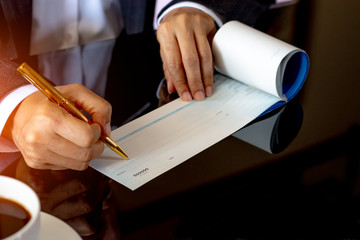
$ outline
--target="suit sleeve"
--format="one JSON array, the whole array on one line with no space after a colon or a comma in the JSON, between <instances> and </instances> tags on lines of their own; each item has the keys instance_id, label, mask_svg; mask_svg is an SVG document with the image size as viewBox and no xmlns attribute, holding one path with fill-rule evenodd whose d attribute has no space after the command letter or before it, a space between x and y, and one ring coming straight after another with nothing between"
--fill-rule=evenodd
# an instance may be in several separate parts
<instances>
[{"instance_id":1,"label":"suit sleeve","mask_svg":"<svg viewBox=\"0 0 360 240\"><path fill-rule=\"evenodd\" d=\"M4 98L8 93L15 89L28 83L21 75L17 70L18 65L10 61L3 58L0 58L0 100Z\"/></svg>"},{"instance_id":2,"label":"suit sleeve","mask_svg":"<svg viewBox=\"0 0 360 240\"><path fill-rule=\"evenodd\" d=\"M246 24L250 26L255 26L264 13L268 10L268 5L255 0L228 0L224 1L218 0L192 0L192 1L203 5L216 12L225 18L225 22L232 20L237 20ZM185 0L173 0L159 12L158 16L160 16L166 9L175 4Z\"/></svg>"}]
</instances>

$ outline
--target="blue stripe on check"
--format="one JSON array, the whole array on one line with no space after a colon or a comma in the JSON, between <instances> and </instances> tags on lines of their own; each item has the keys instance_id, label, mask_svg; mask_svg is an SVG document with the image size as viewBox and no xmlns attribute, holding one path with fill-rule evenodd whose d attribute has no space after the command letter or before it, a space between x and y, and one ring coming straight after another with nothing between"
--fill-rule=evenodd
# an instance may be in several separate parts
<instances>
[{"instance_id":1,"label":"blue stripe on check","mask_svg":"<svg viewBox=\"0 0 360 240\"><path fill-rule=\"evenodd\" d=\"M153 125L158 122L180 111L190 106L195 103L197 102L195 101L193 101L188 104L169 113L163 116L158 119L154 120L154 121L147 124L142 127L137 129L130 133L116 140L117 144L118 143L123 140L139 132L148 127Z\"/></svg>"}]
</instances>

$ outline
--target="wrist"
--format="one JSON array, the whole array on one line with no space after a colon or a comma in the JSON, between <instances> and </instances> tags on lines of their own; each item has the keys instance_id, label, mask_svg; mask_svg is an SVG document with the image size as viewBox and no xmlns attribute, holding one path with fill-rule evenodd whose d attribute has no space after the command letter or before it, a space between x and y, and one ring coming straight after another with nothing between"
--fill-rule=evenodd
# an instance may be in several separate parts
<instances>
[{"instance_id":1,"label":"wrist","mask_svg":"<svg viewBox=\"0 0 360 240\"><path fill-rule=\"evenodd\" d=\"M189 1L186 1L184 2L177 3L171 6L160 14L157 19L155 28L157 29L161 22L167 14L174 10L178 8L187 7L197 9L207 14L214 19L215 23L216 23L217 27L221 27L223 25L224 21L220 18L223 18L212 10L204 6L204 5Z\"/></svg>"}]
</instances>

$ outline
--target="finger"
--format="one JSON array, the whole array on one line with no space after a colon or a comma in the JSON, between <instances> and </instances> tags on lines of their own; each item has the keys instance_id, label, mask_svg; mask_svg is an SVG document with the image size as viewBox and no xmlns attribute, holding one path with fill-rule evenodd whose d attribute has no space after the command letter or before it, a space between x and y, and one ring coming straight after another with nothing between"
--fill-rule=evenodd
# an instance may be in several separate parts
<instances>
[{"instance_id":1,"label":"finger","mask_svg":"<svg viewBox=\"0 0 360 240\"><path fill-rule=\"evenodd\" d=\"M53 141L49 142L47 146L48 150L52 152L65 158L66 159L82 162L88 162L97 157L102 153L104 149L104 145L102 141L98 140L95 143L88 147L80 147L67 140L62 138L59 136L54 136ZM52 162L57 163L56 161L52 161Z\"/></svg>"},{"instance_id":2,"label":"finger","mask_svg":"<svg viewBox=\"0 0 360 240\"><path fill-rule=\"evenodd\" d=\"M49 155L49 159L56 160L56 163L50 163L46 162L47 159L38 158L34 157L30 157L24 156L24 159L27 165L31 168L41 170L62 170L71 169L80 171L84 170L88 167L89 163L90 162L80 162L73 159L70 159L64 158L56 154L49 152L48 157Z\"/></svg>"},{"instance_id":3,"label":"finger","mask_svg":"<svg viewBox=\"0 0 360 240\"><path fill-rule=\"evenodd\" d=\"M70 169L65 167L64 167L56 165L45 163L40 164L42 165L33 165L32 162L30 162L25 159L24 159L27 165L31 168L39 170L49 170L60 171Z\"/></svg>"},{"instance_id":4,"label":"finger","mask_svg":"<svg viewBox=\"0 0 360 240\"><path fill-rule=\"evenodd\" d=\"M199 101L204 100L205 97L204 88L201 76L200 63L196 42L193 34L179 34L178 37L179 47L181 52L182 58L183 63L186 74L187 81L192 95L195 99ZM177 88L177 84L178 83L174 82L175 87Z\"/></svg>"},{"instance_id":5,"label":"finger","mask_svg":"<svg viewBox=\"0 0 360 240\"><path fill-rule=\"evenodd\" d=\"M167 62L163 61L163 69L164 75L167 85L167 92L170 94L174 93L176 89L175 88L170 74L166 65L166 63ZM164 54L162 50L160 50L160 54L162 59L166 59L165 58Z\"/></svg>"},{"instance_id":6,"label":"finger","mask_svg":"<svg viewBox=\"0 0 360 240\"><path fill-rule=\"evenodd\" d=\"M85 198L80 195L77 195L77 196L70 198L67 199L62 202L58 205L52 210L52 214L62 219L68 219L81 216L91 212L94 208L94 206L89 202L85 200Z\"/></svg>"},{"instance_id":7,"label":"finger","mask_svg":"<svg viewBox=\"0 0 360 240\"><path fill-rule=\"evenodd\" d=\"M181 54L177 41L173 36L165 38L162 34L158 33L158 39L160 43L162 51L162 59L166 67L168 75L170 75L171 83L173 83L180 97L185 101L191 101L192 99L187 83L184 71Z\"/></svg>"},{"instance_id":8,"label":"finger","mask_svg":"<svg viewBox=\"0 0 360 240\"><path fill-rule=\"evenodd\" d=\"M74 154L71 158L61 155L49 150L48 148L36 147L36 144L34 147L38 149L38 151L29 150L31 151L25 151L24 155L24 159L29 167L36 169L44 169L59 170L66 169L81 170L79 171L85 170L88 166L91 159L99 155L104 146L100 140L93 146L93 150L88 151L94 153L88 155L88 159L79 159L80 155Z\"/></svg>"},{"instance_id":9,"label":"finger","mask_svg":"<svg viewBox=\"0 0 360 240\"><path fill-rule=\"evenodd\" d=\"M101 130L100 125L95 123L93 124L89 124L73 116L67 112L63 109L57 107L61 113L57 114L58 118L53 120L53 129L55 133L59 135L63 138L77 145L77 146L87 148L91 146L96 142L97 142L101 135Z\"/></svg>"},{"instance_id":10,"label":"finger","mask_svg":"<svg viewBox=\"0 0 360 240\"><path fill-rule=\"evenodd\" d=\"M160 49L160 53L161 59L164 59L163 62L163 70L165 79L167 83L167 92L170 94L174 92L175 90L175 89L172 83L171 75L170 75L168 70L167 69L166 63L165 61L165 56L162 50L163 49Z\"/></svg>"},{"instance_id":11,"label":"finger","mask_svg":"<svg viewBox=\"0 0 360 240\"><path fill-rule=\"evenodd\" d=\"M59 87L61 91L64 91L64 95L69 98L69 100L90 114L94 123L99 123L104 133L108 134L109 136L111 132L110 127L111 116L112 112L112 108L110 104L104 99L96 94L85 87L81 85L77 84L68 85L64 90L64 87Z\"/></svg>"},{"instance_id":12,"label":"finger","mask_svg":"<svg viewBox=\"0 0 360 240\"><path fill-rule=\"evenodd\" d=\"M67 224L68 224L74 229L75 229L78 234L83 237L90 236L96 233L98 229L87 220L84 216L80 216L80 217L73 218L65 220Z\"/></svg>"},{"instance_id":13,"label":"finger","mask_svg":"<svg viewBox=\"0 0 360 240\"><path fill-rule=\"evenodd\" d=\"M206 96L210 97L213 93L213 58L211 49L210 44L207 37L203 35L199 35L197 34L195 35L200 61L201 73Z\"/></svg>"},{"instance_id":14,"label":"finger","mask_svg":"<svg viewBox=\"0 0 360 240\"><path fill-rule=\"evenodd\" d=\"M42 205L42 207L47 207L43 209L47 211L53 210L53 208L59 204L67 199L78 195L84 192L88 189L88 186L78 179L75 178L70 180L59 184L49 192L46 194L42 193L44 194L41 195L43 200Z\"/></svg>"}]
</instances>

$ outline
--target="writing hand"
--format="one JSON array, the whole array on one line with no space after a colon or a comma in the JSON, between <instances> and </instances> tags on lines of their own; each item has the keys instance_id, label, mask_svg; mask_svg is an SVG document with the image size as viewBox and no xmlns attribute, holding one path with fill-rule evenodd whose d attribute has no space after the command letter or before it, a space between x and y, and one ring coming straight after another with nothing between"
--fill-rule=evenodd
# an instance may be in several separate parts
<instances>
[{"instance_id":1,"label":"writing hand","mask_svg":"<svg viewBox=\"0 0 360 240\"><path fill-rule=\"evenodd\" d=\"M90 160L100 155L104 148L103 142L99 140L101 133L106 134L110 134L111 105L103 99L83 86L78 84L73 84L65 86L58 87L59 91L79 108L91 114L94 123L91 125L71 115L64 109L51 102L39 92L34 93L25 99L15 110L5 126L5 136L10 139L13 140L22 153L26 162L30 167L38 169L50 169L55 170L66 169L83 170L87 168Z\"/></svg>"},{"instance_id":2,"label":"writing hand","mask_svg":"<svg viewBox=\"0 0 360 240\"><path fill-rule=\"evenodd\" d=\"M202 100L207 96L211 96L213 92L213 58L210 44L216 31L214 20L207 14L197 9L186 7L176 9L167 14L162 21L157 31L157 38L160 44L160 52L163 63L163 68L168 87L168 92L172 93L176 91L182 99L186 101L197 100Z\"/></svg>"}]
</instances>

